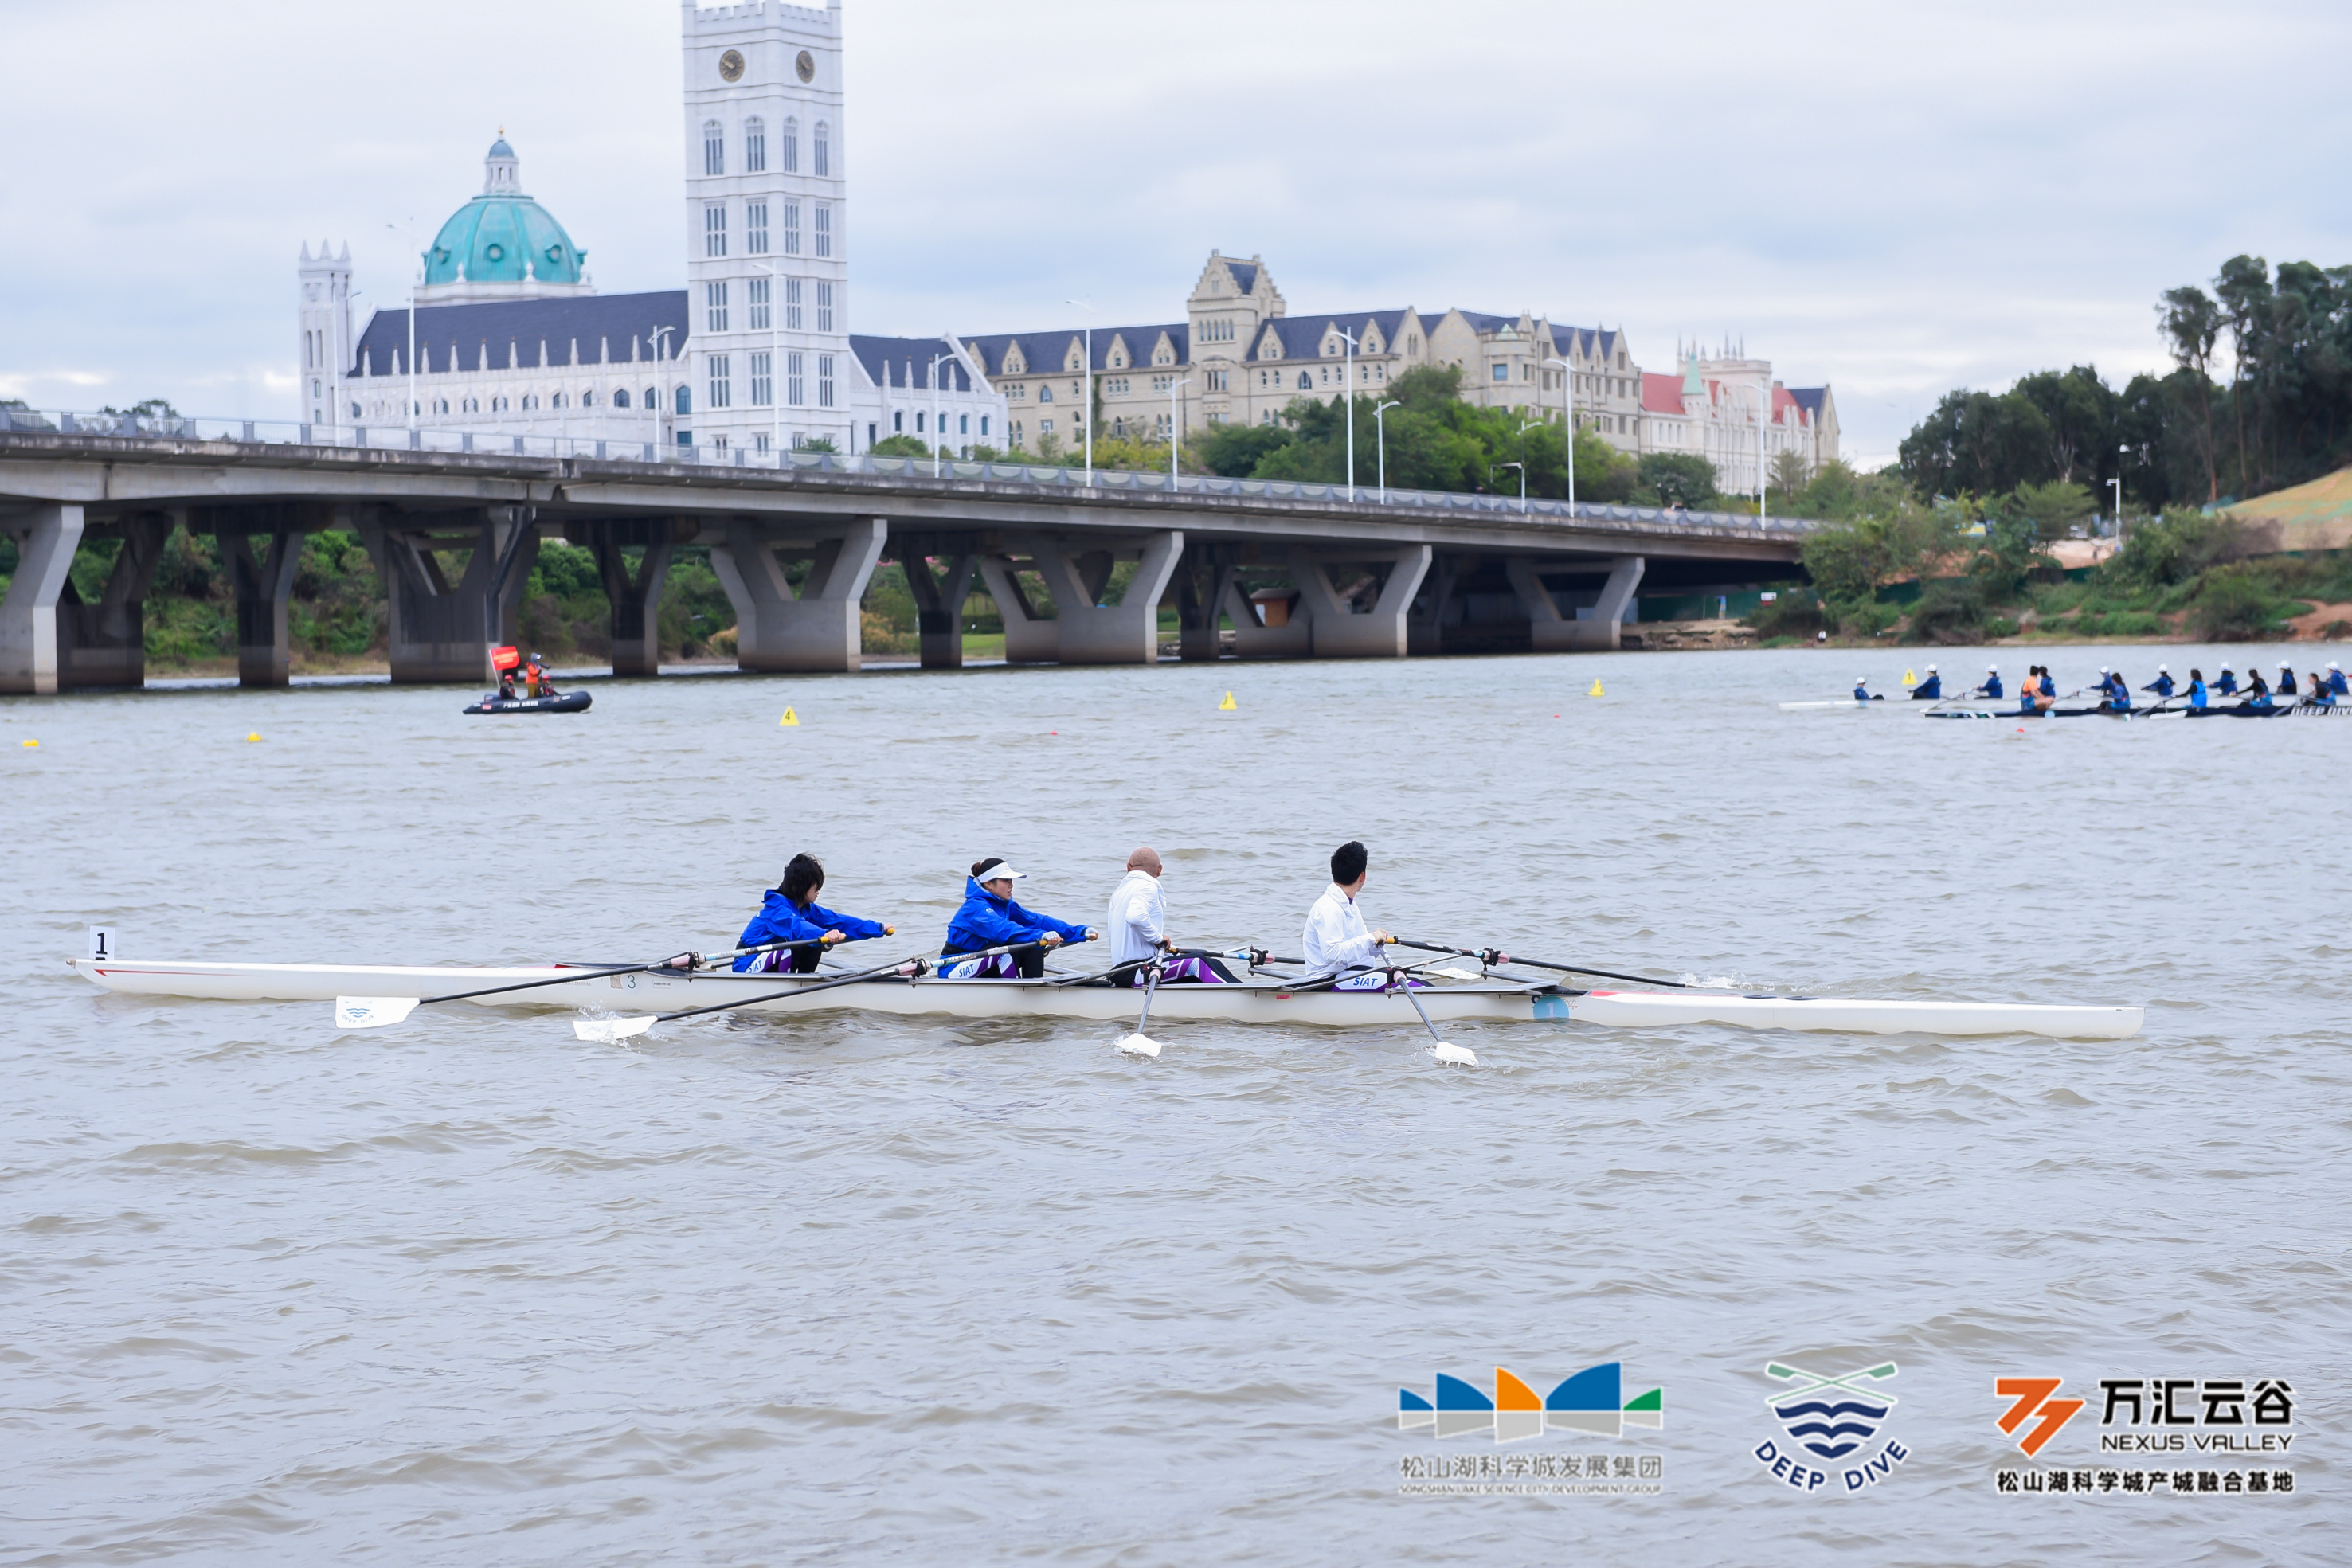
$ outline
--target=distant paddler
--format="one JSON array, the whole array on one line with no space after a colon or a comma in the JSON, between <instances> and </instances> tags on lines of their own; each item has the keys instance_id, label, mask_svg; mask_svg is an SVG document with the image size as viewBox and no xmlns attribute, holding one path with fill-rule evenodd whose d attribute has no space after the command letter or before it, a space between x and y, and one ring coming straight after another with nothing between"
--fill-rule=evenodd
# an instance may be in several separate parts
<instances>
[{"instance_id":1,"label":"distant paddler","mask_svg":"<svg viewBox=\"0 0 2352 1568\"><path fill-rule=\"evenodd\" d=\"M2242 708L2257 710L2269 710L2275 706L2266 685L2259 672L2250 672L2243 699L2239 706Z\"/></svg>"},{"instance_id":2,"label":"distant paddler","mask_svg":"<svg viewBox=\"0 0 2352 1568\"><path fill-rule=\"evenodd\" d=\"M1885 700L1882 695L1868 693L1865 677L1856 677L1853 696L1856 702L1879 701Z\"/></svg>"},{"instance_id":3,"label":"distant paddler","mask_svg":"<svg viewBox=\"0 0 2352 1568\"><path fill-rule=\"evenodd\" d=\"M2210 707L2210 696L2200 667L2192 667L2189 675L2189 685L2188 690L2188 703L2191 710L2205 710Z\"/></svg>"},{"instance_id":4,"label":"distant paddler","mask_svg":"<svg viewBox=\"0 0 2352 1568\"><path fill-rule=\"evenodd\" d=\"M1332 852L1329 862L1331 883L1310 907L1301 936L1306 973L1318 980L1341 975L1333 990L1380 989L1386 984L1382 949L1392 938L1384 928L1367 928L1357 900L1368 879L1368 852L1362 842L1351 840Z\"/></svg>"},{"instance_id":5,"label":"distant paddler","mask_svg":"<svg viewBox=\"0 0 2352 1568\"><path fill-rule=\"evenodd\" d=\"M847 941L872 939L895 934L888 925L836 914L814 903L824 885L825 873L816 858L804 852L794 855L778 886L764 893L761 909L745 927L737 946L747 947L783 942L809 942L820 945L742 955L733 966L736 972L766 971L814 972L825 948Z\"/></svg>"},{"instance_id":6,"label":"distant paddler","mask_svg":"<svg viewBox=\"0 0 2352 1568\"><path fill-rule=\"evenodd\" d=\"M1988 666L1987 674L1984 681L1977 692L1971 695L1995 701L2001 700L2006 693L1996 664Z\"/></svg>"},{"instance_id":7,"label":"distant paddler","mask_svg":"<svg viewBox=\"0 0 2352 1568\"><path fill-rule=\"evenodd\" d=\"M1141 845L1128 857L1126 874L1111 894L1104 930L1112 945L1111 962L1114 971L1131 965L1117 979L1130 988L1146 984L1148 960L1162 955L1160 983L1232 983L1237 978L1210 954L1178 950L1167 935L1166 900L1161 883L1164 864L1154 848Z\"/></svg>"},{"instance_id":8,"label":"distant paddler","mask_svg":"<svg viewBox=\"0 0 2352 1568\"><path fill-rule=\"evenodd\" d=\"M2124 714L2131 711L2132 697L2129 685L2120 671L2102 667L2101 688L2105 705L2112 713Z\"/></svg>"},{"instance_id":9,"label":"distant paddler","mask_svg":"<svg viewBox=\"0 0 2352 1568\"><path fill-rule=\"evenodd\" d=\"M2229 664L2225 663L2221 665L2211 689L2215 695L2224 696L2236 695L2240 690L2238 680Z\"/></svg>"},{"instance_id":10,"label":"distant paddler","mask_svg":"<svg viewBox=\"0 0 2352 1568\"><path fill-rule=\"evenodd\" d=\"M2347 683L2347 676L2336 661L2330 661L2326 668L2326 685L2330 695L2336 696L2352 695L2352 683Z\"/></svg>"},{"instance_id":11,"label":"distant paddler","mask_svg":"<svg viewBox=\"0 0 2352 1568\"><path fill-rule=\"evenodd\" d=\"M2158 675L2156 680L2139 689L2145 692L2156 693L2160 698L2169 699L2176 692L2176 684L2168 673L2168 666L2160 664Z\"/></svg>"},{"instance_id":12,"label":"distant paddler","mask_svg":"<svg viewBox=\"0 0 2352 1568\"><path fill-rule=\"evenodd\" d=\"M1927 666L1928 674L1911 690L1910 696L1912 700L1941 700L1943 695L1937 666L1932 664Z\"/></svg>"},{"instance_id":13,"label":"distant paddler","mask_svg":"<svg viewBox=\"0 0 2352 1568\"><path fill-rule=\"evenodd\" d=\"M972 863L962 904L951 921L941 953L940 976L948 979L1038 977L1042 975L1046 952L1066 943L1095 940L1097 931L1030 912L1013 901L1013 883L1028 874L1012 868L1002 857L986 857ZM992 947L1027 945L1020 951L952 962L961 956Z\"/></svg>"},{"instance_id":14,"label":"distant paddler","mask_svg":"<svg viewBox=\"0 0 2352 1568\"><path fill-rule=\"evenodd\" d=\"M2047 665L2039 667L2038 692L2035 700L2037 708L2044 712L2054 706L2058 694L2054 677Z\"/></svg>"},{"instance_id":15,"label":"distant paddler","mask_svg":"<svg viewBox=\"0 0 2352 1568\"><path fill-rule=\"evenodd\" d=\"M2298 695L2297 676L2286 662L2281 661L2279 680L2273 689L2275 695L2281 697L2293 697Z\"/></svg>"}]
</instances>

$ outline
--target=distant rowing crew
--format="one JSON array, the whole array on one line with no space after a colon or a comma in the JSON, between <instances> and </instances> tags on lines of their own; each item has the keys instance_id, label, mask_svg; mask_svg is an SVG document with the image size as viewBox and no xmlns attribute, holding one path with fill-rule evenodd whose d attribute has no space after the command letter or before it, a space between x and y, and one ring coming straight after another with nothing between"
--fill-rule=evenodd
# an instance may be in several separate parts
<instances>
[{"instance_id":1,"label":"distant rowing crew","mask_svg":"<svg viewBox=\"0 0 2352 1568\"><path fill-rule=\"evenodd\" d=\"M1129 987L1157 983L1234 984L1238 978L1225 965L1226 955L1179 947L1168 935L1163 862L1154 849L1143 845L1128 856L1125 874L1111 894L1103 928L1076 925L1028 910L1013 900L1014 883L1028 877L1001 857L985 857L971 866L962 904L950 922L936 967L943 979L1033 979L1043 976L1046 955L1060 946L1111 937L1111 963L1102 978ZM798 853L740 935L738 957L734 970L813 973L827 946L896 934L892 925L832 912L814 902L824 885L824 868L813 855ZM1381 988L1392 983L1391 967L1382 963L1381 948L1394 940L1386 930L1367 928L1355 899L1368 880L1368 852L1351 840L1330 856L1331 883L1311 906L1301 936L1305 977L1338 989Z\"/></svg>"},{"instance_id":2,"label":"distant rowing crew","mask_svg":"<svg viewBox=\"0 0 2352 1568\"><path fill-rule=\"evenodd\" d=\"M2097 713L2284 712L2277 699L2294 699L2289 706L2325 710L2336 708L2339 698L2352 696L2352 685L2337 662L2330 661L2324 674L2315 672L2300 685L2294 670L2282 661L2275 686L2266 684L2259 671L2250 670L2242 688L2231 666L2224 663L2210 686L2200 669L2192 667L2186 686L2178 684L2163 664L2156 680L2137 689L2158 699L2148 707L2134 710L2134 691L2121 672L2101 665L2097 681L2065 695L2093 695L2092 707L2061 711L2058 686L2047 665L2032 664L2020 691L2015 714L2021 716ZM1930 664L1927 675L1909 694L1914 701L1942 701L1944 695L1937 667ZM2003 701L2005 694L1997 665L1989 665L1985 682L1964 697ZM1857 703L1885 700L1868 690L1866 677L1857 677L1853 696ZM2216 696L2240 699L2225 710L2217 709Z\"/></svg>"}]
</instances>

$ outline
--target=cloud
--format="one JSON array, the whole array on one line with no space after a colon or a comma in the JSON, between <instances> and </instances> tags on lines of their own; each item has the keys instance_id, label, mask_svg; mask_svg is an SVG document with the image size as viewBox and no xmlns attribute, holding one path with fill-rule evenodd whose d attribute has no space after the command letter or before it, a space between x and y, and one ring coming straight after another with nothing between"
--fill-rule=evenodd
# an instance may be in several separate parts
<instances>
[{"instance_id":1,"label":"cloud","mask_svg":"<svg viewBox=\"0 0 2352 1568\"><path fill-rule=\"evenodd\" d=\"M2352 107L2332 79L2352 44L2352 12L2324 5L2051 4L1569 6L1549 0L1357 0L1345 6L1248 0L1037 0L979 8L957 0L846 0L852 318L868 331L999 330L1073 319L1062 299L1092 298L1103 321L1173 319L1208 249L1263 255L1293 308L1528 308L1625 329L1639 358L1661 369L1678 338L1740 338L1792 384L1834 383L1853 447L1885 453L1944 390L2079 361L2115 376L2161 364L2150 303L2163 287L2207 277L2230 254L2352 260L2352 214L2332 198ZM235 392L247 415L291 413L292 365L295 254L303 241L351 242L365 304L397 305L408 277L396 223L429 230L479 187L481 152L502 126L521 154L524 183L572 230L603 290L677 287L687 244L676 6L664 0L520 0L499 7L249 0L232 13L159 0L111 0L106 6L13 6L0 74L0 130L50 154L16 162L1 192L1 378L46 390L37 364L103 365L104 385L193 407Z\"/></svg>"}]
</instances>

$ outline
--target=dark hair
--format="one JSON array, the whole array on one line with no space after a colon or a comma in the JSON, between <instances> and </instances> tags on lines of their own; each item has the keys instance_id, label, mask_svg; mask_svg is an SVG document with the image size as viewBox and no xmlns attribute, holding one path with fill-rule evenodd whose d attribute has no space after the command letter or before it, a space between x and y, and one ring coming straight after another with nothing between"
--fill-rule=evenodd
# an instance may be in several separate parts
<instances>
[{"instance_id":1,"label":"dark hair","mask_svg":"<svg viewBox=\"0 0 2352 1568\"><path fill-rule=\"evenodd\" d=\"M788 901L796 904L807 903L823 886L825 879L824 867L814 856L797 852L789 864L778 890Z\"/></svg>"},{"instance_id":2,"label":"dark hair","mask_svg":"<svg viewBox=\"0 0 2352 1568\"><path fill-rule=\"evenodd\" d=\"M1003 857L985 857L972 863L970 873L975 880L983 881L988 880L982 873L991 869L1006 863Z\"/></svg>"},{"instance_id":3,"label":"dark hair","mask_svg":"<svg viewBox=\"0 0 2352 1568\"><path fill-rule=\"evenodd\" d=\"M2191 680L2200 682L2204 679L2201 673L2201 668L2192 667L2189 673Z\"/></svg>"},{"instance_id":4,"label":"dark hair","mask_svg":"<svg viewBox=\"0 0 2352 1568\"><path fill-rule=\"evenodd\" d=\"M1334 852L1330 859L1330 871L1333 883L1343 886L1351 884L1364 875L1368 865L1368 853L1362 842L1351 840Z\"/></svg>"}]
</instances>

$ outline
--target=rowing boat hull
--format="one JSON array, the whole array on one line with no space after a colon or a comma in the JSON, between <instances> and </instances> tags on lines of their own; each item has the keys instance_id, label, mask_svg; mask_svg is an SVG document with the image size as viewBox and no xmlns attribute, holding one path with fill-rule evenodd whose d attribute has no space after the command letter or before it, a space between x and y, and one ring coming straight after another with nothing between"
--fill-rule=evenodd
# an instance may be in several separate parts
<instances>
[{"instance_id":1,"label":"rowing boat hull","mask_svg":"<svg viewBox=\"0 0 2352 1568\"><path fill-rule=\"evenodd\" d=\"M1728 995L1705 992L1566 991L1551 986L1488 981L1433 985L1414 993L1433 1021L1574 1021L1617 1029L1719 1023L1750 1029L1964 1036L2028 1034L2070 1039L2123 1039L2138 1032L2141 1009L1959 1002L1880 1001ZM544 1010L575 1009L620 1013L671 1012L717 1004L776 1014L833 1009L980 1019L1046 1018L1133 1022L1141 998L1134 990L1026 981L874 980L828 989L803 999L770 994L828 977L723 973L605 975L590 972L574 980L478 999L478 1005ZM253 1001L332 1001L341 997L425 997L551 978L568 967L467 967L75 960L70 965L96 984L121 994ZM1297 990L1270 980L1243 984L1163 986L1153 998L1152 1019L1352 1028L1418 1027L1419 1015L1402 993Z\"/></svg>"}]
</instances>

